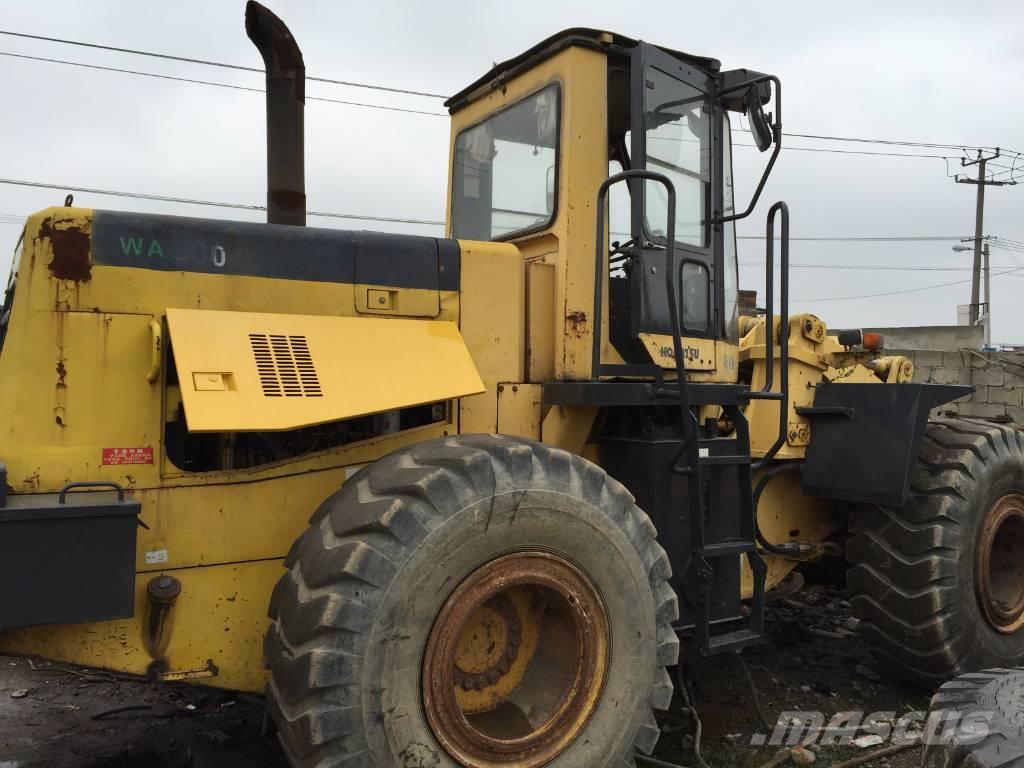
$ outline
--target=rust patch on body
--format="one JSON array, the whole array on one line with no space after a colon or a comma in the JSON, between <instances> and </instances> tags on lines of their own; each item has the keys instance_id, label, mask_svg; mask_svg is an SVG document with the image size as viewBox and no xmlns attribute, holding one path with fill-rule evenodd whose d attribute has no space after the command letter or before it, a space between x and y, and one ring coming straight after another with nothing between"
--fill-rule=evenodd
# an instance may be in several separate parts
<instances>
[{"instance_id":1,"label":"rust patch on body","mask_svg":"<svg viewBox=\"0 0 1024 768\"><path fill-rule=\"evenodd\" d=\"M40 226L40 236L51 240L53 258L48 267L54 278L79 282L88 282L91 278L90 245L90 235L78 225L48 217Z\"/></svg>"},{"instance_id":2,"label":"rust patch on body","mask_svg":"<svg viewBox=\"0 0 1024 768\"><path fill-rule=\"evenodd\" d=\"M566 319L569 331L578 338L582 338L587 331L587 317L586 313L580 310L576 310L566 314Z\"/></svg>"},{"instance_id":3,"label":"rust patch on body","mask_svg":"<svg viewBox=\"0 0 1024 768\"><path fill-rule=\"evenodd\" d=\"M33 473L26 477L22 483L22 487L25 492L35 492L39 490L41 482L40 474L40 470L36 469Z\"/></svg>"}]
</instances>

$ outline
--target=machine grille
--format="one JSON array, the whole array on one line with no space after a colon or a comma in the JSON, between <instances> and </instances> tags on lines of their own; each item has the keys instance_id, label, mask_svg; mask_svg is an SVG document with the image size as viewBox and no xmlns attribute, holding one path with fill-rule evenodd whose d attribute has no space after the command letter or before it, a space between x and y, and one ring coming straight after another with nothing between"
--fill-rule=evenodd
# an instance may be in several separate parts
<instances>
[{"instance_id":1,"label":"machine grille","mask_svg":"<svg viewBox=\"0 0 1024 768\"><path fill-rule=\"evenodd\" d=\"M322 391L317 372L313 362L306 337L301 335L287 335L250 333L249 337L263 392L265 397L322 397Z\"/></svg>"}]
</instances>

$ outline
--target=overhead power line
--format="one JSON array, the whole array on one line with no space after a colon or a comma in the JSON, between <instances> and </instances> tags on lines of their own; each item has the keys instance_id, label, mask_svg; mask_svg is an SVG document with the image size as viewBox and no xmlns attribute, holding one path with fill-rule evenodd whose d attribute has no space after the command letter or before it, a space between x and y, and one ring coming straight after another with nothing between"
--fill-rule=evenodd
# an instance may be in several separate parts
<instances>
[{"instance_id":1,"label":"overhead power line","mask_svg":"<svg viewBox=\"0 0 1024 768\"><path fill-rule=\"evenodd\" d=\"M64 193L70 192L202 206L259 212L266 211L265 206L232 202L207 200L185 197L88 187L76 185L50 183L20 179L0 178L0 184L54 190ZM845 236L811 235L813 236L791 236L790 241L827 242L903 242L962 241L965 235ZM309 216L343 219L437 226L444 226L444 221L406 217L394 217L335 212L308 211ZM737 239L750 240L765 240L765 235L739 235ZM1017 241L1004 241L1012 246ZM16 218L15 214L2 214ZM1024 248L1024 243L1020 243L1020 247Z\"/></svg>"},{"instance_id":2,"label":"overhead power line","mask_svg":"<svg viewBox=\"0 0 1024 768\"><path fill-rule=\"evenodd\" d=\"M256 93L265 93L264 89L212 81L202 80L106 66L0 51L0 56L43 62L59 64L87 69L119 73L179 82L190 84L202 85ZM305 100L324 102L392 111L441 117L447 117L446 113L374 104L307 95Z\"/></svg>"},{"instance_id":3,"label":"overhead power line","mask_svg":"<svg viewBox=\"0 0 1024 768\"><path fill-rule=\"evenodd\" d=\"M936 272L972 272L972 267L938 267L916 266L903 266L868 264L824 264L792 263L788 265L793 268L828 270L879 271ZM764 268L764 263L755 261L747 262L741 261L738 265L753 268ZM1014 268L1014 265L1003 265L1007 268ZM776 263L776 269L782 266Z\"/></svg>"},{"instance_id":4,"label":"overhead power line","mask_svg":"<svg viewBox=\"0 0 1024 768\"><path fill-rule=\"evenodd\" d=\"M844 137L814 134L790 133L784 133L783 136L798 138L873 144L916 147L937 149L974 150L979 148L988 149L993 147L968 145L964 144L948 144L884 139Z\"/></svg>"},{"instance_id":5,"label":"overhead power line","mask_svg":"<svg viewBox=\"0 0 1024 768\"><path fill-rule=\"evenodd\" d=\"M6 30L0 30L0 35L166 60L260 74L265 71L260 68L157 52ZM784 137L814 140L965 151L992 148L986 145L975 145L837 136L818 134L783 132ZM202 85L233 88L241 90L261 90L190 78L175 77L139 71L23 55L20 58L43 60L61 64L192 83ZM307 75L307 80L343 86L361 88L393 93L440 99L448 98L440 93L331 78ZM904 153L869 152L860 150L834 150L800 147L783 147L791 150L845 154L914 157L948 159L947 156ZM440 113L320 98L308 97L312 100L327 101L358 106L432 115L444 115ZM1004 149L1009 154L1024 158L1022 153Z\"/></svg>"},{"instance_id":6,"label":"overhead power line","mask_svg":"<svg viewBox=\"0 0 1024 768\"><path fill-rule=\"evenodd\" d=\"M839 301L874 298L927 291L957 285L973 282L969 279L937 284L915 288L851 296L814 298L802 299L791 298L790 301L808 303L832 301ZM1021 268L1012 268L993 274L993 277L1002 275L1023 276L1019 274L1022 270Z\"/></svg>"},{"instance_id":7,"label":"overhead power line","mask_svg":"<svg viewBox=\"0 0 1024 768\"><path fill-rule=\"evenodd\" d=\"M896 242L919 241L959 241L964 239L964 235L912 235L908 236L791 236L789 241L831 241L854 242ZM766 240L766 235L738 235L736 239L747 240Z\"/></svg>"},{"instance_id":8,"label":"overhead power line","mask_svg":"<svg viewBox=\"0 0 1024 768\"><path fill-rule=\"evenodd\" d=\"M0 51L0 56L19 59L70 66L84 69L117 73L196 85L208 86L255 93L265 93L264 89L221 82L156 73L59 59ZM789 152L805 152L847 155L901 157L949 160L954 157L933 154L888 152L861 150L850 150L793 146L785 145L782 150ZM307 95L306 100L312 101L438 117L447 117L447 113L383 105ZM736 147L756 147L752 144L735 143Z\"/></svg>"},{"instance_id":9,"label":"overhead power line","mask_svg":"<svg viewBox=\"0 0 1024 768\"><path fill-rule=\"evenodd\" d=\"M262 205L203 200L172 196L112 190L12 179L0 179L0 184L82 193L165 202L224 208L257 212L266 211L266 207ZM341 219L424 225L443 226L444 221L331 212L307 211L307 216Z\"/></svg>"},{"instance_id":10,"label":"overhead power line","mask_svg":"<svg viewBox=\"0 0 1024 768\"><path fill-rule=\"evenodd\" d=\"M264 74L264 69L228 63L121 47L4 30L0 30L0 35L95 49L181 62L227 69ZM416 90L407 89L307 75L306 80L408 95L445 99L446 95Z\"/></svg>"}]
</instances>

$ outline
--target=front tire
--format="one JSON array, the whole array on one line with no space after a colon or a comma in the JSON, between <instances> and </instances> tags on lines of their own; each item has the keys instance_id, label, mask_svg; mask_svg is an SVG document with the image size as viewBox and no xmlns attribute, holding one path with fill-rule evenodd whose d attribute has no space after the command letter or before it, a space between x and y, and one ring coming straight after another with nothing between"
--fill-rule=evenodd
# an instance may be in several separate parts
<instances>
[{"instance_id":1,"label":"front tire","mask_svg":"<svg viewBox=\"0 0 1024 768\"><path fill-rule=\"evenodd\" d=\"M911 484L912 498L903 509L866 506L853 511L848 556L852 564L848 577L853 613L861 620L859 631L883 662L896 673L932 687L955 675L993 667L1012 667L1024 664L1024 446L1019 432L1007 426L956 419L940 419L928 424Z\"/></svg>"},{"instance_id":2,"label":"front tire","mask_svg":"<svg viewBox=\"0 0 1024 768\"><path fill-rule=\"evenodd\" d=\"M679 616L667 557L655 539L654 526L621 485L583 458L527 440L473 435L425 442L396 452L361 471L323 504L286 559L287 569L272 597L265 653L272 676L267 693L284 750L295 768L425 766L633 766L634 748L649 754L660 735L652 710L668 707L674 689L666 669L677 662L679 646L671 625Z\"/></svg>"},{"instance_id":3,"label":"front tire","mask_svg":"<svg viewBox=\"0 0 1024 768\"><path fill-rule=\"evenodd\" d=\"M964 675L943 685L932 700L929 715L930 733L926 733L925 751L921 764L923 768L1024 768L1024 668L1011 669L992 669Z\"/></svg>"}]
</instances>

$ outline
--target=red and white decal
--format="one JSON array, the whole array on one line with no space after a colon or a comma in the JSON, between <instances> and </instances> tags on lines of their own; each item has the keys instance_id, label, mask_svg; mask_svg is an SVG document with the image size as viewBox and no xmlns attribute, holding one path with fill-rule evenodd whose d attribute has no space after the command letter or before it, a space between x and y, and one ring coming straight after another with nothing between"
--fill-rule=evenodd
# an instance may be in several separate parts
<instances>
[{"instance_id":1,"label":"red and white decal","mask_svg":"<svg viewBox=\"0 0 1024 768\"><path fill-rule=\"evenodd\" d=\"M102 465L152 465L154 462L154 452L151 446L144 447L120 448L106 448L102 449Z\"/></svg>"}]
</instances>

